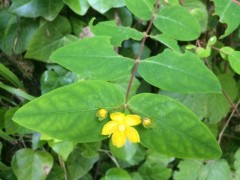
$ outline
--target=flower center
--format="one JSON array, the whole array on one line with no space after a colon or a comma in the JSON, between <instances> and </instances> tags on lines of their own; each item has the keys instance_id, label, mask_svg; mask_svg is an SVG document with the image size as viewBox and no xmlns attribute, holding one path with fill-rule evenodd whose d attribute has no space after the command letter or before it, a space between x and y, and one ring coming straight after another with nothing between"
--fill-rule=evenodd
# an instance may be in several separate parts
<instances>
[{"instance_id":1,"label":"flower center","mask_svg":"<svg viewBox=\"0 0 240 180\"><path fill-rule=\"evenodd\" d=\"M124 131L125 129L125 125L124 124L120 124L118 127L119 131Z\"/></svg>"}]
</instances>

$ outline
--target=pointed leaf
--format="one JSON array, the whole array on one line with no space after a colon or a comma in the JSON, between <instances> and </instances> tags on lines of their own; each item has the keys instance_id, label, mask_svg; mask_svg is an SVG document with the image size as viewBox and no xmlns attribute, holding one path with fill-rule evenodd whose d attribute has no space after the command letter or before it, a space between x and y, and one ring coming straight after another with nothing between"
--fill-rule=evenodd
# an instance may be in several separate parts
<instances>
[{"instance_id":1,"label":"pointed leaf","mask_svg":"<svg viewBox=\"0 0 240 180\"><path fill-rule=\"evenodd\" d=\"M141 19L146 20L150 20L154 11L154 5L156 1L154 0L125 0L126 5L129 10L136 16Z\"/></svg>"},{"instance_id":2,"label":"pointed leaf","mask_svg":"<svg viewBox=\"0 0 240 180\"><path fill-rule=\"evenodd\" d=\"M230 54L228 58L231 66L236 73L240 74L240 51L234 51L231 53Z\"/></svg>"},{"instance_id":3,"label":"pointed leaf","mask_svg":"<svg viewBox=\"0 0 240 180\"><path fill-rule=\"evenodd\" d=\"M104 178L104 180L117 180L115 179L120 180L131 180L131 178L127 171L124 170L119 168L113 168L109 169L106 173L106 174Z\"/></svg>"},{"instance_id":4,"label":"pointed leaf","mask_svg":"<svg viewBox=\"0 0 240 180\"><path fill-rule=\"evenodd\" d=\"M133 60L123 57L119 55L113 50L113 46L110 43L110 37L98 36L100 37L87 38L68 45L64 47L59 49L52 54L51 59L55 62L70 70L79 74L83 77L87 79L115 80L120 78L131 74L131 70L134 64Z\"/></svg>"},{"instance_id":5,"label":"pointed leaf","mask_svg":"<svg viewBox=\"0 0 240 180\"><path fill-rule=\"evenodd\" d=\"M69 6L74 12L80 15L85 15L90 6L88 3L88 0L64 0L65 4Z\"/></svg>"},{"instance_id":6,"label":"pointed leaf","mask_svg":"<svg viewBox=\"0 0 240 180\"><path fill-rule=\"evenodd\" d=\"M140 32L135 29L129 27L117 26L116 22L115 21L111 21L99 22L97 25L93 26L93 23L92 25L94 19L92 19L92 20L90 23L91 31L97 36L110 36L111 38L111 44L117 46L121 46L122 41L126 40L130 38L136 40L140 40L143 38L144 34Z\"/></svg>"},{"instance_id":7,"label":"pointed leaf","mask_svg":"<svg viewBox=\"0 0 240 180\"><path fill-rule=\"evenodd\" d=\"M165 96L157 95L147 93L137 95L130 99L127 104L128 109L133 113L140 115L142 118L147 117L151 119L155 125L155 127L147 129L142 126L137 127L140 135L141 143L148 148L167 155L182 158L199 158L201 159L218 158L221 156L221 150L215 139L208 128L200 121L197 118L191 111L177 101Z\"/></svg>"},{"instance_id":8,"label":"pointed leaf","mask_svg":"<svg viewBox=\"0 0 240 180\"><path fill-rule=\"evenodd\" d=\"M83 81L81 82L62 87L44 95L32 101L21 108L16 112L13 118L14 121L21 125L40 132L56 139L77 142L91 142L100 140L105 138L100 133L105 122L99 122L96 116L96 113L99 108L105 108L109 110L120 108L124 103L124 95L120 89L110 83L102 81Z\"/></svg>"},{"instance_id":9,"label":"pointed leaf","mask_svg":"<svg viewBox=\"0 0 240 180\"><path fill-rule=\"evenodd\" d=\"M215 12L219 17L220 19L218 20L222 23L226 23L227 24L227 28L225 31L224 35L221 36L222 39L230 34L239 26L240 22L240 6L236 3L231 0L211 0L214 2L215 6Z\"/></svg>"},{"instance_id":10,"label":"pointed leaf","mask_svg":"<svg viewBox=\"0 0 240 180\"><path fill-rule=\"evenodd\" d=\"M158 55L144 60L140 62L139 67L139 74L149 83L165 90L183 93L208 93L217 92L217 93L221 92L221 87L219 82L215 75L210 71L196 55L188 51L184 54L166 49L164 52Z\"/></svg>"},{"instance_id":11,"label":"pointed leaf","mask_svg":"<svg viewBox=\"0 0 240 180\"><path fill-rule=\"evenodd\" d=\"M46 152L34 151L31 149L22 149L18 151L17 151L14 156L12 160L12 167L14 172L18 179L19 180L33 179L40 180L45 180L47 175L48 175L53 165L53 160L52 156L48 153Z\"/></svg>"},{"instance_id":12,"label":"pointed leaf","mask_svg":"<svg viewBox=\"0 0 240 180\"><path fill-rule=\"evenodd\" d=\"M154 24L159 30L175 39L183 41L186 41L193 40L199 37L201 33L201 27L197 20L183 7L179 6L168 6L160 9L154 22Z\"/></svg>"},{"instance_id":13,"label":"pointed leaf","mask_svg":"<svg viewBox=\"0 0 240 180\"><path fill-rule=\"evenodd\" d=\"M51 21L56 17L63 7L64 5L62 1L46 0L13 0L13 2L10 8L10 11L20 16L26 17L35 18L40 16L45 18L46 20Z\"/></svg>"}]
</instances>

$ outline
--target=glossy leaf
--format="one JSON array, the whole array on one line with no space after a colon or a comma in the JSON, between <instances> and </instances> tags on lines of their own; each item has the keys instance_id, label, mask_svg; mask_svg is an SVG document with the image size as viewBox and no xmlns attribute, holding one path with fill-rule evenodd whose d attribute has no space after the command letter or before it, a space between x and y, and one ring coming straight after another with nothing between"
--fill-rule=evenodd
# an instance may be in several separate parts
<instances>
[{"instance_id":1,"label":"glossy leaf","mask_svg":"<svg viewBox=\"0 0 240 180\"><path fill-rule=\"evenodd\" d=\"M71 44L59 49L52 54L51 59L55 62L72 71L77 73L82 77L89 79L114 80L120 78L123 76L127 76L131 74L131 71L134 64L133 60L123 57L119 55L113 50L113 46L110 43L110 37L98 36L100 37L86 38Z\"/></svg>"},{"instance_id":2,"label":"glossy leaf","mask_svg":"<svg viewBox=\"0 0 240 180\"><path fill-rule=\"evenodd\" d=\"M230 34L239 26L240 22L240 6L234 2L230 0L211 0L214 2L215 6L215 14L219 16L219 20L221 23L225 23L227 24L227 28L225 31L225 33L219 38L223 38L229 35Z\"/></svg>"},{"instance_id":3,"label":"glossy leaf","mask_svg":"<svg viewBox=\"0 0 240 180\"><path fill-rule=\"evenodd\" d=\"M88 3L88 0L64 0L65 4L66 4L76 13L80 15L85 15L88 10L90 6Z\"/></svg>"},{"instance_id":4,"label":"glossy leaf","mask_svg":"<svg viewBox=\"0 0 240 180\"><path fill-rule=\"evenodd\" d=\"M178 44L176 40L164 34L159 34L161 35L151 36L150 36L151 38L156 40L160 42L169 48L176 51L180 51L179 45Z\"/></svg>"},{"instance_id":5,"label":"glossy leaf","mask_svg":"<svg viewBox=\"0 0 240 180\"><path fill-rule=\"evenodd\" d=\"M220 84L218 80L215 76L203 63L196 55L188 51L184 54L166 49L164 52L158 55L144 60L140 62L139 67L139 74L149 83L160 88L165 90L183 93L194 93L221 92L221 88Z\"/></svg>"},{"instance_id":6,"label":"glossy leaf","mask_svg":"<svg viewBox=\"0 0 240 180\"><path fill-rule=\"evenodd\" d=\"M154 5L156 1L154 0L125 0L126 5L129 10L137 17L144 20L150 20L154 11Z\"/></svg>"},{"instance_id":7,"label":"glossy leaf","mask_svg":"<svg viewBox=\"0 0 240 180\"><path fill-rule=\"evenodd\" d=\"M135 96L131 98L127 104L129 109L132 113L140 115L142 118L147 117L151 119L156 126L148 129L141 126L138 126L137 128L140 135L141 143L148 148L161 153L168 154L166 155L182 158L195 158L204 159L219 158L221 155L221 150L219 146L208 128L200 121L197 118L191 111L177 101L167 97L166 96L156 95L148 93L144 93Z\"/></svg>"},{"instance_id":8,"label":"glossy leaf","mask_svg":"<svg viewBox=\"0 0 240 180\"><path fill-rule=\"evenodd\" d=\"M22 83L16 75L12 72L5 66L2 64L0 64L0 76L4 77L4 79L8 80L10 83L16 87L23 88L23 84Z\"/></svg>"},{"instance_id":9,"label":"glossy leaf","mask_svg":"<svg viewBox=\"0 0 240 180\"><path fill-rule=\"evenodd\" d=\"M29 58L38 60L46 62L50 62L49 57L53 51L54 51L58 48L63 46L73 41L78 39L78 38L72 35L70 35L71 31L71 26L69 22L65 17L60 16L51 22L45 22L38 30L34 35L31 41L27 50L27 52L25 55L26 58Z\"/></svg>"},{"instance_id":10,"label":"glossy leaf","mask_svg":"<svg viewBox=\"0 0 240 180\"><path fill-rule=\"evenodd\" d=\"M162 32L177 40L186 41L193 40L199 37L201 33L201 27L199 23L195 18L195 17L190 14L184 7L178 6L169 6L160 9L154 22L154 25Z\"/></svg>"},{"instance_id":11,"label":"glossy leaf","mask_svg":"<svg viewBox=\"0 0 240 180\"><path fill-rule=\"evenodd\" d=\"M111 44L117 46L121 46L122 41L126 40L130 38L136 40L140 40L143 38L144 34L140 32L135 29L129 27L117 26L116 22L114 21L109 21L99 22L97 25L93 26L93 23L92 25L94 19L92 19L92 20L90 23L91 31L97 36L110 36L111 38Z\"/></svg>"},{"instance_id":12,"label":"glossy leaf","mask_svg":"<svg viewBox=\"0 0 240 180\"><path fill-rule=\"evenodd\" d=\"M120 180L131 180L131 178L127 171L124 170L119 168L113 168L109 169L106 173L105 178L104 176L103 180L117 180L115 179Z\"/></svg>"},{"instance_id":13,"label":"glossy leaf","mask_svg":"<svg viewBox=\"0 0 240 180\"><path fill-rule=\"evenodd\" d=\"M13 0L13 2L10 8L10 10L11 12L16 14L19 16L27 17L31 18L35 18L40 16L45 18L46 20L51 21L56 18L56 17L63 7L63 5L64 5L62 1L46 0Z\"/></svg>"},{"instance_id":14,"label":"glossy leaf","mask_svg":"<svg viewBox=\"0 0 240 180\"><path fill-rule=\"evenodd\" d=\"M25 148L27 149L22 149L16 152L12 160L11 164L14 172L18 179L19 180L33 179L40 180L44 180L49 173L53 165L53 160L52 156L48 153L47 152L35 151Z\"/></svg>"},{"instance_id":15,"label":"glossy leaf","mask_svg":"<svg viewBox=\"0 0 240 180\"><path fill-rule=\"evenodd\" d=\"M83 81L81 82L62 87L44 95L32 101L21 108L16 112L13 118L14 121L21 125L40 132L53 138L63 140L75 142L82 142L80 143L98 141L105 138L101 133L102 128L105 122L99 122L96 116L96 113L99 108L105 108L111 111L111 110L120 108L124 103L124 95L120 89L110 83L102 81Z\"/></svg>"},{"instance_id":16,"label":"glossy leaf","mask_svg":"<svg viewBox=\"0 0 240 180\"><path fill-rule=\"evenodd\" d=\"M125 4L124 0L113 0L109 1L103 0L88 0L88 2L91 6L94 9L102 14L109 10L110 9L114 7L115 8L119 7L123 7Z\"/></svg>"},{"instance_id":17,"label":"glossy leaf","mask_svg":"<svg viewBox=\"0 0 240 180\"><path fill-rule=\"evenodd\" d=\"M233 51L228 57L230 64L233 69L236 73L240 74L240 51Z\"/></svg>"}]
</instances>

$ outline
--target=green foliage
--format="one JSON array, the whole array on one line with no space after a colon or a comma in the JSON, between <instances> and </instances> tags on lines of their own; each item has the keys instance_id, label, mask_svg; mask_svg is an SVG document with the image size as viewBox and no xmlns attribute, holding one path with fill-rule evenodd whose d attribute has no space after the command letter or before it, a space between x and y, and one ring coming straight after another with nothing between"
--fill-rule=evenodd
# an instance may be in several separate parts
<instances>
[{"instance_id":1,"label":"green foliage","mask_svg":"<svg viewBox=\"0 0 240 180\"><path fill-rule=\"evenodd\" d=\"M152 180L174 179L179 180L216 180L238 180L240 176L239 124L240 70L240 15L240 2L235 0L214 0L210 1L196 0L70 0L55 1L51 0L6 0L0 2L0 155L0 179L13 180L18 179L77 180L90 180L94 179L111 180L115 179ZM120 148L115 144L124 144Z\"/></svg>"}]
</instances>

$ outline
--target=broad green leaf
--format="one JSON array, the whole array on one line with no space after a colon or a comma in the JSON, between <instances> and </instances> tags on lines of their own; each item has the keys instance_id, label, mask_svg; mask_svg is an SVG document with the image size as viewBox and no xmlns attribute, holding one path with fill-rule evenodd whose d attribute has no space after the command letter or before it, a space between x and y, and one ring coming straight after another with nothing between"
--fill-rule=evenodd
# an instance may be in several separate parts
<instances>
[{"instance_id":1,"label":"broad green leaf","mask_svg":"<svg viewBox=\"0 0 240 180\"><path fill-rule=\"evenodd\" d=\"M153 14L154 10L154 5L156 1L154 0L125 0L126 5L129 10L137 17L144 20L150 20Z\"/></svg>"},{"instance_id":2,"label":"broad green leaf","mask_svg":"<svg viewBox=\"0 0 240 180\"><path fill-rule=\"evenodd\" d=\"M58 154L61 155L61 156L65 162L67 159L67 158L72 151L73 151L75 144L75 143L67 141L63 141L57 142L52 141L48 142L49 146Z\"/></svg>"},{"instance_id":3,"label":"broad green leaf","mask_svg":"<svg viewBox=\"0 0 240 180\"><path fill-rule=\"evenodd\" d=\"M78 145L75 149L70 155L66 162L66 167L69 174L69 179L72 180L79 179L88 173L93 166L99 158L99 156L97 152L97 149L100 148L100 143L87 143L89 144L84 144Z\"/></svg>"},{"instance_id":4,"label":"broad green leaf","mask_svg":"<svg viewBox=\"0 0 240 180\"><path fill-rule=\"evenodd\" d=\"M1 9L0 14L0 40L1 38L0 45L0 49L2 49L2 51L8 55L17 54L19 54L26 50L28 45L30 41L37 29L39 25L37 20L28 19L20 17L17 20L17 16L16 16L12 14L6 9Z\"/></svg>"},{"instance_id":5,"label":"broad green leaf","mask_svg":"<svg viewBox=\"0 0 240 180\"><path fill-rule=\"evenodd\" d=\"M59 165L54 164L54 165L51 170L49 174L46 179L47 180L65 180L64 177L64 169Z\"/></svg>"},{"instance_id":6,"label":"broad green leaf","mask_svg":"<svg viewBox=\"0 0 240 180\"><path fill-rule=\"evenodd\" d=\"M219 38L223 38L229 35L230 34L239 26L240 22L240 6L232 1L230 0L211 0L214 2L215 6L215 14L219 16L219 20L221 23L225 23L227 24L227 28L225 31L225 33Z\"/></svg>"},{"instance_id":7,"label":"broad green leaf","mask_svg":"<svg viewBox=\"0 0 240 180\"><path fill-rule=\"evenodd\" d=\"M58 48L78 39L78 38L72 35L70 35L71 31L71 26L69 22L65 17L59 16L54 21L50 22L45 22L38 30L34 35L31 41L27 50L27 53L25 54L25 58L29 58L45 62L50 62L49 57L51 54L53 52Z\"/></svg>"},{"instance_id":8,"label":"broad green leaf","mask_svg":"<svg viewBox=\"0 0 240 180\"><path fill-rule=\"evenodd\" d=\"M101 179L106 180L117 180L115 179L120 180L131 180L131 176L128 173L128 172L122 169L118 168L112 168L107 171L105 176L103 176L105 177Z\"/></svg>"},{"instance_id":9,"label":"broad green leaf","mask_svg":"<svg viewBox=\"0 0 240 180\"><path fill-rule=\"evenodd\" d=\"M40 132L56 139L77 142L91 142L98 141L105 138L101 133L102 128L105 122L99 122L96 115L99 108L105 108L110 111L113 110L121 109L124 102L124 95L120 89L110 83L102 81L83 81L81 82L62 87L46 94L32 101L21 108L16 112L13 118L14 121L21 125Z\"/></svg>"},{"instance_id":10,"label":"broad green leaf","mask_svg":"<svg viewBox=\"0 0 240 180\"><path fill-rule=\"evenodd\" d=\"M150 36L151 38L156 40L160 42L169 48L173 50L181 52L180 51L180 49L178 44L176 40L172 38L167 35L163 34L159 34L161 35L151 36Z\"/></svg>"},{"instance_id":11,"label":"broad green leaf","mask_svg":"<svg viewBox=\"0 0 240 180\"><path fill-rule=\"evenodd\" d=\"M133 60L123 57L119 55L113 50L113 46L110 43L110 37L101 36L97 37L83 39L59 49L51 55L51 59L55 62L72 71L87 79L115 80L121 78L121 77L130 75L134 62Z\"/></svg>"},{"instance_id":12,"label":"broad green leaf","mask_svg":"<svg viewBox=\"0 0 240 180\"><path fill-rule=\"evenodd\" d=\"M179 166L178 164L179 171L175 171L173 176L175 180L197 180L199 176L199 172L201 171L201 167L203 166L202 162L197 160L182 160L184 161L180 161Z\"/></svg>"},{"instance_id":13,"label":"broad green leaf","mask_svg":"<svg viewBox=\"0 0 240 180\"><path fill-rule=\"evenodd\" d=\"M235 160L234 161L235 177L236 177L235 180L238 180L240 177L240 149L239 149L235 152L234 157Z\"/></svg>"},{"instance_id":14,"label":"broad green leaf","mask_svg":"<svg viewBox=\"0 0 240 180\"><path fill-rule=\"evenodd\" d=\"M182 93L206 93L221 92L221 87L219 82L215 75L210 71L198 57L194 54L188 51L184 55L178 52L167 49L164 52L156 56L148 58L140 62L139 67L139 73L147 82L164 90L172 91Z\"/></svg>"},{"instance_id":15,"label":"broad green leaf","mask_svg":"<svg viewBox=\"0 0 240 180\"><path fill-rule=\"evenodd\" d=\"M34 18L38 17L40 16L45 18L46 20L51 21L56 18L56 17L63 7L64 5L62 1L46 0L13 0L10 10L11 12L16 14L19 16Z\"/></svg>"},{"instance_id":16,"label":"broad green leaf","mask_svg":"<svg viewBox=\"0 0 240 180\"><path fill-rule=\"evenodd\" d=\"M27 149L22 149L16 152L13 157L11 164L14 172L18 179L19 180L33 179L36 180L44 180L49 173L53 165L53 159L51 155L47 152L35 151L25 148Z\"/></svg>"},{"instance_id":17,"label":"broad green leaf","mask_svg":"<svg viewBox=\"0 0 240 180\"><path fill-rule=\"evenodd\" d=\"M231 106L226 98L223 94L214 93L208 94L180 94L162 91L160 91L161 94L166 95L179 101L189 108L191 110L197 115L200 120L204 119L210 123L212 124L216 123L220 121L228 114L231 107ZM228 95L232 100L233 101L236 99L237 95L237 91L238 91L236 82L233 76L229 74L224 74L218 76L223 88Z\"/></svg>"},{"instance_id":18,"label":"broad green leaf","mask_svg":"<svg viewBox=\"0 0 240 180\"><path fill-rule=\"evenodd\" d=\"M109 21L99 22L97 25L93 26L92 22L93 24L94 19L92 19L90 23L91 31L97 36L110 36L111 38L111 44L117 46L121 46L122 41L126 40L130 38L134 40L140 40L142 39L144 35L143 33L138 31L135 29L129 27L117 26L116 22L114 21Z\"/></svg>"},{"instance_id":19,"label":"broad green leaf","mask_svg":"<svg viewBox=\"0 0 240 180\"><path fill-rule=\"evenodd\" d=\"M23 88L23 84L22 83L14 73L10 71L7 67L2 64L0 64L0 76L4 77L4 78L10 82L10 83L16 87Z\"/></svg>"},{"instance_id":20,"label":"broad green leaf","mask_svg":"<svg viewBox=\"0 0 240 180\"><path fill-rule=\"evenodd\" d=\"M115 8L119 7L123 7L125 4L124 0L106 0L108 1L104 0L88 0L88 2L92 8L101 13L102 14L109 10L110 9L114 7Z\"/></svg>"},{"instance_id":21,"label":"broad green leaf","mask_svg":"<svg viewBox=\"0 0 240 180\"><path fill-rule=\"evenodd\" d=\"M235 51L231 53L228 57L229 62L231 66L236 73L240 74L240 51Z\"/></svg>"},{"instance_id":22,"label":"broad green leaf","mask_svg":"<svg viewBox=\"0 0 240 180\"><path fill-rule=\"evenodd\" d=\"M178 6L167 6L169 7L164 7L160 9L154 22L154 25L162 32L177 40L186 41L188 41L196 39L200 36L201 32L201 27L199 23L194 16L191 15L184 7Z\"/></svg>"},{"instance_id":23,"label":"broad green leaf","mask_svg":"<svg viewBox=\"0 0 240 180\"><path fill-rule=\"evenodd\" d=\"M127 104L128 109L133 113L141 116L142 118L147 117L151 119L155 125L155 127L147 129L142 126L138 126L137 128L140 135L141 143L148 148L155 151L171 156L182 158L197 158L202 159L219 158L221 155L221 150L215 139L208 128L200 121L197 118L192 112L180 103L172 99L165 96L160 95L156 95L148 93L144 93L135 96L131 98Z\"/></svg>"},{"instance_id":24,"label":"broad green leaf","mask_svg":"<svg viewBox=\"0 0 240 180\"><path fill-rule=\"evenodd\" d=\"M64 0L65 4L69 6L74 12L82 16L83 15L85 15L89 8L90 7L88 3L88 0Z\"/></svg>"}]
</instances>

